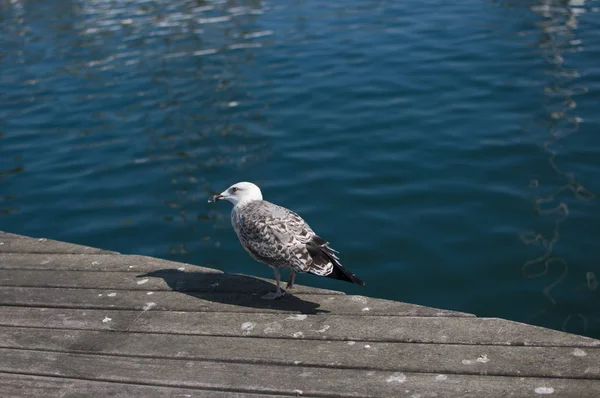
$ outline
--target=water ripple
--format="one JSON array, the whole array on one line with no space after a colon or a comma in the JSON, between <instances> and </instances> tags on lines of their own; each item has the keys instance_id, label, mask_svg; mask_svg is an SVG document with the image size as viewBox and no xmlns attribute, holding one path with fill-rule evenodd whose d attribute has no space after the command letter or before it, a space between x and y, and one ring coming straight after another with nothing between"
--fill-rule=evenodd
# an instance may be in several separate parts
<instances>
[{"instance_id":1,"label":"water ripple","mask_svg":"<svg viewBox=\"0 0 600 398\"><path fill-rule=\"evenodd\" d=\"M595 95L600 88L599 43L594 31L598 10L588 1L390 2L286 2L162 0L117 2L109 0L28 2L17 0L0 4L0 212L3 230L72 241L119 251L153 255L271 277L269 270L249 260L230 229L227 204L208 206L205 198L239 179L259 182L266 198L300 212L320 234L340 250L343 262L368 282L365 289L307 276L300 283L518 320L600 337L597 279L598 191L597 132L599 125Z\"/></svg>"}]
</instances>

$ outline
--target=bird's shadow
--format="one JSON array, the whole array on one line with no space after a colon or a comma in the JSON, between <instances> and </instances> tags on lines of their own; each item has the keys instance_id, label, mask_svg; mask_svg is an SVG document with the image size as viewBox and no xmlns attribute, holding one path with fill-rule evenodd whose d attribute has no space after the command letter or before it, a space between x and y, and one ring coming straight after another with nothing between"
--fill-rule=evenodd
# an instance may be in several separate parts
<instances>
[{"instance_id":1,"label":"bird's shadow","mask_svg":"<svg viewBox=\"0 0 600 398\"><path fill-rule=\"evenodd\" d=\"M242 307L256 308L313 314L329 312L317 308L321 305L296 297L293 293L288 291L282 298L270 300L260 298L266 293L276 291L275 284L262 279L246 275L198 271L190 272L181 271L177 269L162 269L138 275L138 278L146 277L161 278L173 290L202 300Z\"/></svg>"}]
</instances>

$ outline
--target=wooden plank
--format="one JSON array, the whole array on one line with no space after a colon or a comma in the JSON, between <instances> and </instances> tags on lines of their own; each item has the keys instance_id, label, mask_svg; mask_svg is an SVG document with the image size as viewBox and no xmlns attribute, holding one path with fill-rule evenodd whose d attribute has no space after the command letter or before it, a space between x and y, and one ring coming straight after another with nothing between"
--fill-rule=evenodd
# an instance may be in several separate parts
<instances>
[{"instance_id":1,"label":"wooden plank","mask_svg":"<svg viewBox=\"0 0 600 398\"><path fill-rule=\"evenodd\" d=\"M475 344L513 346L561 346L575 348L600 347L599 340L495 318L415 317L312 315L277 313L220 313L147 311L140 316L140 311L11 307L0 307L0 324L6 326L92 330L109 330L120 331L129 330L133 332L243 337L303 339L366 342L370 341L439 344Z\"/></svg>"},{"instance_id":2,"label":"wooden plank","mask_svg":"<svg viewBox=\"0 0 600 398\"><path fill-rule=\"evenodd\" d=\"M136 255L76 254L59 254L19 253L0 253L0 270L41 270L72 271L115 271L139 273L163 270L176 270L183 267L186 272L210 272L219 273L223 271L190 264L175 262L152 257Z\"/></svg>"},{"instance_id":3,"label":"wooden plank","mask_svg":"<svg viewBox=\"0 0 600 398\"><path fill-rule=\"evenodd\" d=\"M0 253L59 253L82 254L118 254L118 253L86 246L79 245L42 238L32 238L24 236L16 236L13 234L7 234L0 235Z\"/></svg>"},{"instance_id":4,"label":"wooden plank","mask_svg":"<svg viewBox=\"0 0 600 398\"><path fill-rule=\"evenodd\" d=\"M55 397L66 398L97 397L126 398L163 398L167 397L190 398L256 398L260 397L273 398L293 395L272 395L232 392L225 392L184 388L180 388L140 385L110 382L93 381L70 378L62 378L4 373L0 373L0 390L3 398L37 398L42 397L51 398Z\"/></svg>"},{"instance_id":5,"label":"wooden plank","mask_svg":"<svg viewBox=\"0 0 600 398\"><path fill-rule=\"evenodd\" d=\"M5 269L0 274L0 286L41 287L89 289L160 291L201 292L264 293L275 290L275 281L271 280L238 274L224 274L219 271L188 265L172 263L179 268L163 269L147 273L117 272L107 272L103 273L83 271L43 270L23 270ZM325 289L315 288L301 285L297 285L290 291L294 294L334 294L343 295L344 293ZM139 284L144 278L147 283Z\"/></svg>"},{"instance_id":6,"label":"wooden plank","mask_svg":"<svg viewBox=\"0 0 600 398\"><path fill-rule=\"evenodd\" d=\"M0 241L6 240L9 239L24 238L24 236L6 232L4 231L0 231Z\"/></svg>"},{"instance_id":7,"label":"wooden plank","mask_svg":"<svg viewBox=\"0 0 600 398\"><path fill-rule=\"evenodd\" d=\"M156 291L149 297L146 291L119 291L100 289L64 289L25 287L0 287L0 305L23 306L37 306L67 308L83 308L140 310L147 306L152 301L156 310L175 311L248 312L279 312L324 313L403 316L473 316L468 314L443 310L387 300L356 296L311 294L301 294L287 295L277 300L261 300L261 294L185 292ZM142 278L138 282L149 281L149 278Z\"/></svg>"},{"instance_id":8,"label":"wooden plank","mask_svg":"<svg viewBox=\"0 0 600 398\"><path fill-rule=\"evenodd\" d=\"M0 348L22 348L61 352L73 352L132 356L265 364L293 365L415 372L508 376L581 378L600 380L600 348L574 349L570 347L514 347L436 344L362 342L349 344L344 341L313 341L298 339L258 339L243 337L200 336L121 332L0 327Z\"/></svg>"},{"instance_id":9,"label":"wooden plank","mask_svg":"<svg viewBox=\"0 0 600 398\"><path fill-rule=\"evenodd\" d=\"M181 387L190 387L229 391L294 394L340 397L373 396L403 396L409 394L448 396L467 396L504 397L508 394L516 396L535 396L537 391L552 391L560 396L585 397L596 397L600 387L600 381L592 380L534 378L520 377L474 376L347 369L339 369L293 366L254 365L205 361L182 360L78 354L8 349L0 349L0 371L46 376L56 376L120 382Z\"/></svg>"}]
</instances>

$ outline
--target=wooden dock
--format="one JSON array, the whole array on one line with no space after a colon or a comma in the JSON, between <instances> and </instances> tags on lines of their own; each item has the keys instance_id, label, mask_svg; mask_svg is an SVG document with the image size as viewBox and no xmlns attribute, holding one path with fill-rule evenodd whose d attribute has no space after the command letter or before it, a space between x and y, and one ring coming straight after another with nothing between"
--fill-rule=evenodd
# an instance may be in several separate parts
<instances>
[{"instance_id":1,"label":"wooden dock","mask_svg":"<svg viewBox=\"0 0 600 398\"><path fill-rule=\"evenodd\" d=\"M519 397L547 395L569 397L600 397L600 341L589 338L495 318L479 318L469 314L300 286L295 287L293 294L276 301L260 300L260 295L273 289L273 281L147 257L128 255L56 241L0 233L0 396L5 397L272 397L290 396L357 397Z\"/></svg>"}]
</instances>

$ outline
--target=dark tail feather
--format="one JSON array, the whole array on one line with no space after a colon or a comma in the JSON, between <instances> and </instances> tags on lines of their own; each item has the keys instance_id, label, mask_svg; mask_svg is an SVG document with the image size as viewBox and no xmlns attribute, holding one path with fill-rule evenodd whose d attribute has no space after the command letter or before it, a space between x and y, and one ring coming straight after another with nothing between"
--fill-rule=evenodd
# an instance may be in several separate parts
<instances>
[{"instance_id":1,"label":"dark tail feather","mask_svg":"<svg viewBox=\"0 0 600 398\"><path fill-rule=\"evenodd\" d=\"M346 281L362 286L365 286L365 282L360 279L351 272L347 270L340 265L334 263L334 267L332 273L331 273L325 277L335 279Z\"/></svg>"},{"instance_id":2,"label":"dark tail feather","mask_svg":"<svg viewBox=\"0 0 600 398\"><path fill-rule=\"evenodd\" d=\"M345 281L353 283L361 286L365 286L365 282L360 279L353 273L346 269L340 264L339 260L336 255L332 252L333 256L328 253L330 248L327 247L323 250L332 262L334 266L332 272L328 275L326 277Z\"/></svg>"},{"instance_id":3,"label":"dark tail feather","mask_svg":"<svg viewBox=\"0 0 600 398\"><path fill-rule=\"evenodd\" d=\"M340 280L356 284L361 286L365 286L365 282L343 267L340 262L335 250L329 247L326 242L319 237L314 236L313 240L314 246L308 244L307 247L313 256L312 258L324 256L333 264L333 269L331 273L325 276L329 278Z\"/></svg>"}]
</instances>

